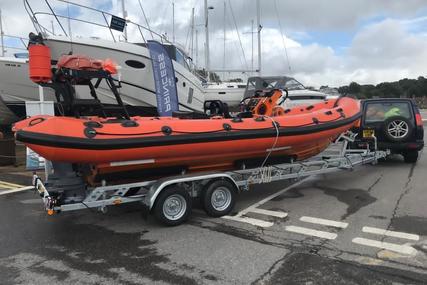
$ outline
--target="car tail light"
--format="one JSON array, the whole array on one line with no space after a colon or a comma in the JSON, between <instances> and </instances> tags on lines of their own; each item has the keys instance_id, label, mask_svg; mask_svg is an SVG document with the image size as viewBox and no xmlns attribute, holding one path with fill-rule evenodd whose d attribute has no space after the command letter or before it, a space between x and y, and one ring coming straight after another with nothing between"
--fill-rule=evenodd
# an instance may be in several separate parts
<instances>
[{"instance_id":1,"label":"car tail light","mask_svg":"<svg viewBox=\"0 0 427 285\"><path fill-rule=\"evenodd\" d=\"M423 122L422 117L419 111L418 107L415 106L415 111L416 125L419 126L423 126Z\"/></svg>"},{"instance_id":2,"label":"car tail light","mask_svg":"<svg viewBox=\"0 0 427 285\"><path fill-rule=\"evenodd\" d=\"M406 146L411 149L415 149L419 146L415 143L410 143Z\"/></svg>"},{"instance_id":3,"label":"car tail light","mask_svg":"<svg viewBox=\"0 0 427 285\"><path fill-rule=\"evenodd\" d=\"M423 122L422 119L421 114L417 113L419 114L416 114L416 125L419 126L423 126Z\"/></svg>"}]
</instances>

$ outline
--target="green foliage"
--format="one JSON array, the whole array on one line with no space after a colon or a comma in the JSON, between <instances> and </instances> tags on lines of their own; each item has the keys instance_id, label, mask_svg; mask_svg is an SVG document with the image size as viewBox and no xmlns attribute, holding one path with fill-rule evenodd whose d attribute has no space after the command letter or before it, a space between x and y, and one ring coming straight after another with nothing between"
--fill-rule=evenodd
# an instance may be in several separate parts
<instances>
[{"instance_id":1,"label":"green foliage","mask_svg":"<svg viewBox=\"0 0 427 285\"><path fill-rule=\"evenodd\" d=\"M392 82L384 82L377 85L360 85L355 82L350 83L350 85L346 86L342 86L338 88L339 93L344 94L350 94L358 97L359 98L371 98L375 97L386 98L392 98L407 97L412 98L427 97L427 79L421 76L416 79L409 79L405 78L398 81Z\"/></svg>"}]
</instances>

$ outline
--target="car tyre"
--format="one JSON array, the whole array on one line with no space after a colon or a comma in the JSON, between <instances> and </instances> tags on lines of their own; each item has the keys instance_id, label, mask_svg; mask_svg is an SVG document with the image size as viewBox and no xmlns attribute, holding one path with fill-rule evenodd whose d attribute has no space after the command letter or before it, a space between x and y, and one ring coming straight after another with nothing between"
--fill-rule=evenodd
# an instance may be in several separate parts
<instances>
[{"instance_id":1,"label":"car tyre","mask_svg":"<svg viewBox=\"0 0 427 285\"><path fill-rule=\"evenodd\" d=\"M389 118L384 121L384 129L383 131L385 136L389 141L396 142L402 142L407 140L412 134L414 128L410 120L402 116L394 116Z\"/></svg>"},{"instance_id":2,"label":"car tyre","mask_svg":"<svg viewBox=\"0 0 427 285\"><path fill-rule=\"evenodd\" d=\"M416 163L418 159L418 155L419 155L418 151L414 150L412 151L408 151L404 153L403 152L404 161L407 163Z\"/></svg>"}]
</instances>

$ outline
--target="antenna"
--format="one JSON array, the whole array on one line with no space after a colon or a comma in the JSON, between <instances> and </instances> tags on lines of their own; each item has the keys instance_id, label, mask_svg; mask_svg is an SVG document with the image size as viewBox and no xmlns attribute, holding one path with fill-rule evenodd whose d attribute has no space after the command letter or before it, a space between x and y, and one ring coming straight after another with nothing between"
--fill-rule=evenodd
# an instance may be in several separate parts
<instances>
[{"instance_id":1,"label":"antenna","mask_svg":"<svg viewBox=\"0 0 427 285\"><path fill-rule=\"evenodd\" d=\"M52 34L55 35L54 25L53 20L50 21L51 23Z\"/></svg>"}]
</instances>

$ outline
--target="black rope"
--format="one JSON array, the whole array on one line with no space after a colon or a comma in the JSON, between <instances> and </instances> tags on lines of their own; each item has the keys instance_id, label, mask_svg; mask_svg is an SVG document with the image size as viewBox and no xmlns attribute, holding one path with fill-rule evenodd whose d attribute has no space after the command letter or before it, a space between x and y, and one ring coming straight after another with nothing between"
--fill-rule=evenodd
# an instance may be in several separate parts
<instances>
[{"instance_id":1,"label":"black rope","mask_svg":"<svg viewBox=\"0 0 427 285\"><path fill-rule=\"evenodd\" d=\"M121 136L134 136L149 135L153 134L162 133L162 130L158 130L160 131L156 131L141 133L133 133L129 134L119 133L95 132L99 135ZM197 132L191 131L186 131L172 130L173 133L184 134L206 134L223 132L226 131L222 128L218 130L206 131ZM259 131L272 129L276 129L273 125L272 127L255 129L232 128L231 131ZM279 127L279 129L288 128L299 127L303 127L312 125L316 125L315 124L314 122L304 124L291 126L281 127ZM318 121L318 123L326 123L333 122L338 120L342 117L341 116L339 117L331 120L325 121Z\"/></svg>"}]
</instances>

